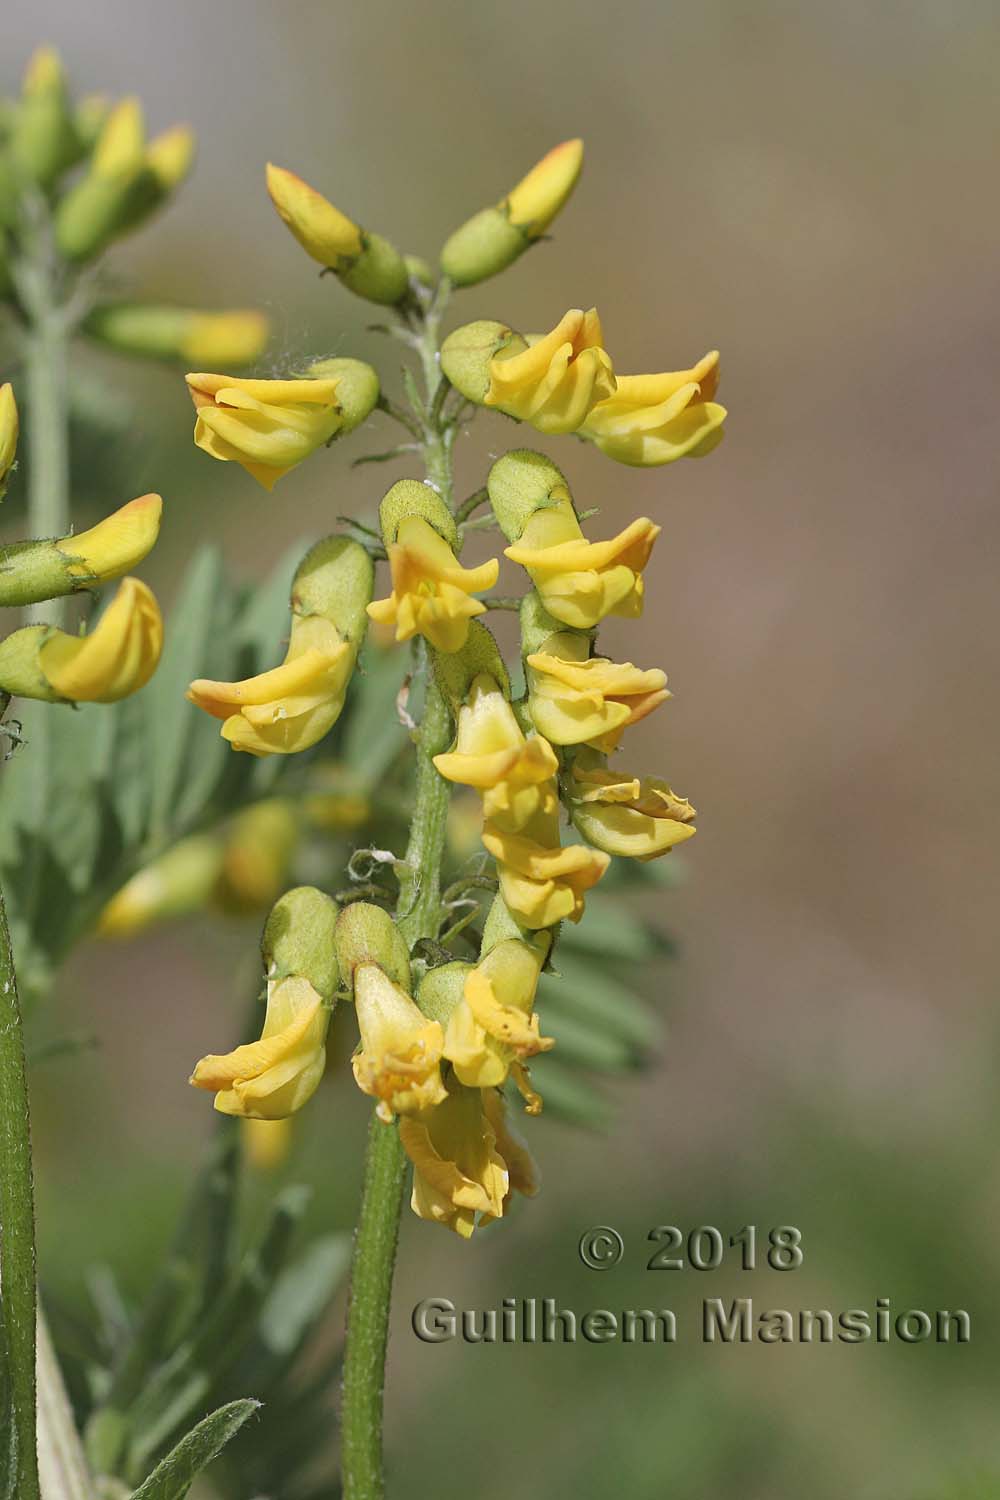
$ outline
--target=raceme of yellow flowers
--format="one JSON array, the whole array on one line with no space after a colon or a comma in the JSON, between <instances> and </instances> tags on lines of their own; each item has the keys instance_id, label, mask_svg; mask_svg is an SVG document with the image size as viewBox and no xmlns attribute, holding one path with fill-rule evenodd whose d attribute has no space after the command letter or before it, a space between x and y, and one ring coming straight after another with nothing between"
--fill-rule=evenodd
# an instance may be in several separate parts
<instances>
[{"instance_id":1,"label":"raceme of yellow flowers","mask_svg":"<svg viewBox=\"0 0 1000 1500\"><path fill-rule=\"evenodd\" d=\"M399 338L422 354L428 387L425 401L411 384L402 417L371 366L350 358L328 359L259 379L221 373L189 373L197 446L214 459L240 465L267 490L314 452L362 426L376 410L401 421L415 440L388 457L422 449L433 479L403 478L380 501L378 535L326 538L307 553L294 578L284 660L243 682L194 681L187 696L215 718L231 748L258 756L298 754L322 741L341 713L369 621L415 648L416 663L447 704L453 739L419 773L476 790L482 805L481 845L495 866L495 891L474 950L462 959L438 941L449 917L444 907L412 952L398 922L379 903L357 899L342 907L314 887L298 887L277 901L264 933L266 1008L259 1038L197 1063L191 1082L214 1093L217 1109L254 1121L286 1119L311 1097L323 1073L328 1028L336 1005L353 1006L358 1024L352 1075L385 1129L396 1130L413 1166L413 1209L464 1237L504 1214L513 1194L537 1192L538 1170L509 1117L508 1090L534 1115L543 1105L530 1077L531 1059L552 1047L534 1006L540 974L555 963L561 922L585 920L587 896L615 858L654 860L694 835L694 809L660 777L620 768L616 758L634 724L659 710L671 695L659 666L612 660L596 647L603 620L640 617L659 524L642 516L615 533L584 525L564 473L543 454L519 447L495 460L483 489L455 508L440 460L476 409L492 410L547 435L573 435L622 465L653 467L708 453L721 440L725 410L717 403L718 355L710 352L691 367L651 374L619 374L595 309L569 309L539 336L484 318L461 325L437 346L435 329L450 293L493 277L546 235L580 175L583 144L570 140L549 153L513 190L452 233L441 252L439 278L282 166L267 166L267 188L279 217L305 252L354 294L384 306ZM499 557L468 567L460 557L472 512L488 500L507 561L528 582L518 612L524 692L514 697L509 670L483 618L513 601L489 595L499 577ZM103 333L129 343L132 314L125 308L104 315ZM139 160L134 120L106 155ZM387 580L376 587L378 562L386 563Z\"/></svg>"}]
</instances>

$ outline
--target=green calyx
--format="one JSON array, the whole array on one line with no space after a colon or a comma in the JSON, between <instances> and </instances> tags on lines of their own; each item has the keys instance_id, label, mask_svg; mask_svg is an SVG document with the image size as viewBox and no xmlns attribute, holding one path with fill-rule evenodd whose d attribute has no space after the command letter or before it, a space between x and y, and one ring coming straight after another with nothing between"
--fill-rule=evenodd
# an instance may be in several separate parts
<instances>
[{"instance_id":1,"label":"green calyx","mask_svg":"<svg viewBox=\"0 0 1000 1500\"><path fill-rule=\"evenodd\" d=\"M501 272L516 260L533 242L532 237L511 222L505 206L501 204L481 210L461 226L449 237L441 251L440 262L442 271L459 287L471 286Z\"/></svg>"},{"instance_id":2,"label":"green calyx","mask_svg":"<svg viewBox=\"0 0 1000 1500\"><path fill-rule=\"evenodd\" d=\"M499 525L510 543L519 540L529 520L539 510L572 503L564 475L547 457L531 450L513 450L498 460L490 470L487 485L491 505ZM565 491L565 495L553 495L560 487Z\"/></svg>"},{"instance_id":3,"label":"green calyx","mask_svg":"<svg viewBox=\"0 0 1000 1500\"><path fill-rule=\"evenodd\" d=\"M379 514L382 536L387 547L395 542L400 522L409 517L416 516L424 519L453 548L458 544L458 530L454 517L436 490L428 484L414 480L401 480L392 486L381 501Z\"/></svg>"},{"instance_id":4,"label":"green calyx","mask_svg":"<svg viewBox=\"0 0 1000 1500\"><path fill-rule=\"evenodd\" d=\"M306 554L296 570L291 591L292 614L301 618L319 615L331 621L344 641L358 649L363 641L367 624L366 609L373 593L374 569L371 557L360 543L342 536L330 536L316 543Z\"/></svg>"},{"instance_id":5,"label":"green calyx","mask_svg":"<svg viewBox=\"0 0 1000 1500\"><path fill-rule=\"evenodd\" d=\"M313 887L303 886L286 892L274 905L265 925L262 938L262 957L267 978L275 981L292 976L305 978L326 1003L332 1002L339 983L339 969L335 941L338 906L333 898Z\"/></svg>"},{"instance_id":6,"label":"green calyx","mask_svg":"<svg viewBox=\"0 0 1000 1500\"><path fill-rule=\"evenodd\" d=\"M394 983L409 993L411 981L410 959L407 944L392 917L382 908L359 900L344 908L337 919L335 941L343 982L353 991L353 974L359 965L370 963L378 965Z\"/></svg>"},{"instance_id":7,"label":"green calyx","mask_svg":"<svg viewBox=\"0 0 1000 1500\"><path fill-rule=\"evenodd\" d=\"M402 300L409 290L409 274L405 260L390 242L378 234L362 230L363 248L360 254L350 259L345 258L333 269L344 286L359 296L379 304L392 305Z\"/></svg>"},{"instance_id":8,"label":"green calyx","mask_svg":"<svg viewBox=\"0 0 1000 1500\"><path fill-rule=\"evenodd\" d=\"M461 327L448 336L441 347L441 370L467 400L482 405L491 385L490 364L494 358L510 358L528 349L527 340L508 326L492 320L480 320Z\"/></svg>"},{"instance_id":9,"label":"green calyx","mask_svg":"<svg viewBox=\"0 0 1000 1500\"><path fill-rule=\"evenodd\" d=\"M431 968L420 981L415 998L420 1009L429 1019L438 1021L445 1030L452 1014L462 1000L466 977L473 967L469 962L455 961Z\"/></svg>"}]
</instances>

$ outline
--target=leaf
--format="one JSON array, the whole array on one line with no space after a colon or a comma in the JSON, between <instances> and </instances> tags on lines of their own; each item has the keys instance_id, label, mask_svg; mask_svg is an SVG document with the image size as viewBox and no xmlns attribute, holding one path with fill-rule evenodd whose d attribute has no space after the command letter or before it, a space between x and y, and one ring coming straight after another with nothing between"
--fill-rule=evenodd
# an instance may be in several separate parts
<instances>
[{"instance_id":1,"label":"leaf","mask_svg":"<svg viewBox=\"0 0 1000 1500\"><path fill-rule=\"evenodd\" d=\"M543 1118L557 1118L569 1123L598 1131L607 1130L613 1116L613 1109L586 1077L559 1063L548 1054L535 1060L532 1067L532 1083L545 1100Z\"/></svg>"},{"instance_id":2,"label":"leaf","mask_svg":"<svg viewBox=\"0 0 1000 1500\"><path fill-rule=\"evenodd\" d=\"M623 1040L638 1052L644 1052L655 1046L663 1031L659 1019L646 1002L600 964L566 952L560 947L555 958L556 974L542 974L538 992L544 1006L543 1015L570 1013L581 1024L589 1025ZM633 972L632 966L619 965L616 971L626 978Z\"/></svg>"},{"instance_id":3,"label":"leaf","mask_svg":"<svg viewBox=\"0 0 1000 1500\"><path fill-rule=\"evenodd\" d=\"M225 1446L260 1407L260 1403L253 1399L241 1399L222 1407L198 1423L157 1466L152 1473L134 1493L131 1500L183 1500L195 1479L218 1455Z\"/></svg>"},{"instance_id":4,"label":"leaf","mask_svg":"<svg viewBox=\"0 0 1000 1500\"><path fill-rule=\"evenodd\" d=\"M382 649L369 643L362 653L349 690L347 725L342 741L342 758L367 786L376 786L407 742L408 736L397 715L396 702L403 674L403 658L398 651Z\"/></svg>"}]
</instances>

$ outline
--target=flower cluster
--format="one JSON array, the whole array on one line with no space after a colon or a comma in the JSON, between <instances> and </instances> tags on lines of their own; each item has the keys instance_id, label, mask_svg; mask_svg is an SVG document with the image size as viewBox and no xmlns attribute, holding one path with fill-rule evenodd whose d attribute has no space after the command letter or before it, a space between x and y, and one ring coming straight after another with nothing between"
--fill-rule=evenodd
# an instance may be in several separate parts
<instances>
[{"instance_id":1,"label":"flower cluster","mask_svg":"<svg viewBox=\"0 0 1000 1500\"><path fill-rule=\"evenodd\" d=\"M451 287L470 287L502 270L542 238L579 177L583 146L573 140L551 151L510 193L454 231L441 252L441 280L283 168L267 167L267 186L280 218L306 252L356 295L389 307L397 336L420 354L427 390L411 381L405 410L385 398L374 370L352 359L329 360L271 380L191 373L196 444L215 459L237 462L268 489L310 453L360 426L376 410L400 421L412 441L377 458L422 452L428 477L400 479L380 500L378 532L357 524L360 540L328 539L306 556L293 584L291 629L284 664L242 683L193 682L190 700L223 720L222 735L236 749L259 755L305 751L328 733L341 711L369 620L412 650L413 668L401 688L400 707L418 742L414 821L408 850L379 854L398 874L399 900L336 902L308 887L280 899L265 931L267 1010L260 1040L199 1062L191 1082L215 1091L217 1108L253 1119L286 1118L312 1094L322 1069L329 1015L337 999L353 1004L358 1027L352 1074L385 1130L395 1130L414 1168L414 1212L465 1237L505 1212L513 1192L537 1192L538 1170L508 1117L507 1086L520 1093L529 1116L543 1107L529 1074L532 1059L553 1047L534 1008L540 975L554 960L561 922L584 919L587 897L615 857L652 860L693 836L694 809L664 781L609 765L630 728L669 699L664 671L612 660L598 651L595 636L604 619L640 617L658 524L642 516L611 537L587 535L564 473L542 454L519 448L495 460L484 487L461 506L451 502L452 446L472 410L492 409L547 435L574 434L623 464L653 466L708 452L720 440L725 412L716 402L718 355L676 373L618 375L595 311L569 310L545 336L524 335L497 321L468 322L437 345L437 327ZM488 908L466 895L467 918L448 926L454 907L439 890L448 787L472 787L482 802L482 850L494 870L464 889L492 889ZM469 530L488 524L504 534L506 560L528 577L523 599L492 595L501 560L461 561ZM516 696L498 644L482 620L492 608L517 608L524 690ZM416 727L406 711L411 675L423 700L423 723ZM373 561L388 564L387 592L375 598ZM470 520L488 500L491 517Z\"/></svg>"}]
</instances>

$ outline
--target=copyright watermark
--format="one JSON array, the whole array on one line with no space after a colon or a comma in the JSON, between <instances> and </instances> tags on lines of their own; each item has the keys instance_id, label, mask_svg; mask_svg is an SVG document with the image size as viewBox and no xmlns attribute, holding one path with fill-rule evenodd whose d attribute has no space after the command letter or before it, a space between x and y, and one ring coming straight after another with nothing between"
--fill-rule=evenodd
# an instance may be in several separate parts
<instances>
[{"instance_id":1,"label":"copyright watermark","mask_svg":"<svg viewBox=\"0 0 1000 1500\"><path fill-rule=\"evenodd\" d=\"M578 1243L578 1252L580 1260L588 1267L595 1270L604 1270L618 1264L624 1256L624 1241L620 1233L610 1226L597 1226L587 1230L582 1234Z\"/></svg>"}]
</instances>

